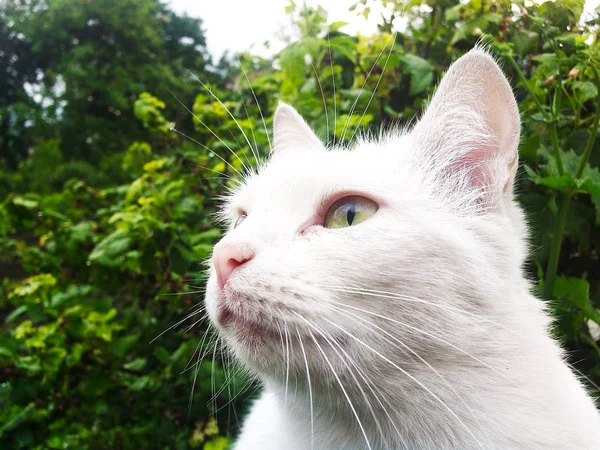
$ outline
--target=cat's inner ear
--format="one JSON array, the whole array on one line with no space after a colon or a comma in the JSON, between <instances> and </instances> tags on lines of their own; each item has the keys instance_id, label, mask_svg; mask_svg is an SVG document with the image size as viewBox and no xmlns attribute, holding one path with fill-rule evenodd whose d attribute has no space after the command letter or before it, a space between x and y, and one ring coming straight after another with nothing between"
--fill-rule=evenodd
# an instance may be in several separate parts
<instances>
[{"instance_id":1,"label":"cat's inner ear","mask_svg":"<svg viewBox=\"0 0 600 450\"><path fill-rule=\"evenodd\" d=\"M440 177L460 173L460 178L472 187L480 188L482 195L491 200L506 192L511 192L518 163L518 147L520 131L520 119L517 105L511 88L501 69L490 55L478 48L465 55L452 65L442 80L425 114L412 131L414 147L420 157L424 157L428 164L435 165Z\"/></svg>"},{"instance_id":2,"label":"cat's inner ear","mask_svg":"<svg viewBox=\"0 0 600 450\"><path fill-rule=\"evenodd\" d=\"M277 154L293 150L325 150L324 145L297 111L292 107L282 102L281 101L274 115L273 147L272 151Z\"/></svg>"}]
</instances>

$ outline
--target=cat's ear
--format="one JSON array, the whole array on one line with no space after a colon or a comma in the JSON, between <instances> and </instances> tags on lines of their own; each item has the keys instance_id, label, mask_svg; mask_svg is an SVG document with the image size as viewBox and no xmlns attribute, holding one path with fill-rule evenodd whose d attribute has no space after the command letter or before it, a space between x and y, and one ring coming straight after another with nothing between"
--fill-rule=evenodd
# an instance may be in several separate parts
<instances>
[{"instance_id":1,"label":"cat's ear","mask_svg":"<svg viewBox=\"0 0 600 450\"><path fill-rule=\"evenodd\" d=\"M442 80L426 112L413 131L413 142L416 150L445 172L460 172L467 185L480 189L483 196L490 200L506 192L511 192L517 167L520 130L520 116L512 90L502 71L493 58L483 50L475 49L463 56L452 65Z\"/></svg>"},{"instance_id":2,"label":"cat's ear","mask_svg":"<svg viewBox=\"0 0 600 450\"><path fill-rule=\"evenodd\" d=\"M272 151L277 154L291 150L324 150L323 144L309 126L294 108L287 104L280 102L274 116L273 128L274 126L273 147Z\"/></svg>"}]
</instances>

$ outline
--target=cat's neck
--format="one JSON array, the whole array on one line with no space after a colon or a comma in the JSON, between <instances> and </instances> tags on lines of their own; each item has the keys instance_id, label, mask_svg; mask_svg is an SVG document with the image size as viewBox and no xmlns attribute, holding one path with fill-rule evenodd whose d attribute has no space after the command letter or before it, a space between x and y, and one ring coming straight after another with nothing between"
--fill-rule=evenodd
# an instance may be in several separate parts
<instances>
[{"instance_id":1,"label":"cat's neck","mask_svg":"<svg viewBox=\"0 0 600 450\"><path fill-rule=\"evenodd\" d=\"M353 448L352 443L369 441L371 448L438 448L479 448L477 442L490 442L490 430L497 433L500 439L507 439L506 430L517 429L525 421L531 421L532 407L542 415L562 408L580 411L583 422L597 415L592 404L579 388L577 380L562 361L559 348L541 326L527 326L527 318L522 321L508 321L508 328L502 324L486 324L496 328L487 338L478 331L479 339L463 338L461 344L431 338L428 349L411 350L398 344L394 359L382 360L367 367L348 361L347 371L340 371L337 378L312 376L310 388L303 374L288 380L286 394L285 383L278 379L266 382L267 389L277 395L283 413L308 435L311 428L325 448ZM525 293L522 302L540 302ZM538 442L533 432L532 446L544 442L541 433ZM530 345L524 347L520 344L525 336ZM553 423L540 416L540 423ZM465 328L464 333L467 337L471 332ZM560 391L553 388L560 383Z\"/></svg>"}]
</instances>

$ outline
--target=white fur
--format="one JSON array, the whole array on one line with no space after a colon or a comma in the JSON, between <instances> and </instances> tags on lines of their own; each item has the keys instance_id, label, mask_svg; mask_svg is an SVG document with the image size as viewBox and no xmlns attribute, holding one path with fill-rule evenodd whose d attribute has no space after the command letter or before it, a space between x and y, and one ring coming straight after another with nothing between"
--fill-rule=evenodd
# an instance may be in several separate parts
<instances>
[{"instance_id":1,"label":"white fur","mask_svg":"<svg viewBox=\"0 0 600 450\"><path fill-rule=\"evenodd\" d=\"M600 416L584 388L565 363L560 348L548 335L549 321L542 302L532 296L521 267L526 255L526 226L522 212L512 197L519 130L518 110L508 84L492 57L477 49L459 60L444 78L425 116L410 133L392 133L376 142L361 141L352 151L316 149L315 137L291 107L283 105L277 113L274 154L269 164L252 177L232 196L225 212L232 223L240 210L248 213L245 222L228 232L221 242L254 248L255 257L235 270L221 292L212 271L207 287L207 310L235 356L264 382L265 390L248 415L235 450L274 449L433 449L600 449ZM359 225L341 229L305 227L331 196L342 192L365 195L380 204L377 213ZM216 313L220 302L272 333L281 333L282 339L246 340L231 326L219 326ZM341 347L324 338L312 339L321 332L334 337ZM350 403L361 421L365 438ZM311 395L314 420L311 432Z\"/></svg>"}]
</instances>

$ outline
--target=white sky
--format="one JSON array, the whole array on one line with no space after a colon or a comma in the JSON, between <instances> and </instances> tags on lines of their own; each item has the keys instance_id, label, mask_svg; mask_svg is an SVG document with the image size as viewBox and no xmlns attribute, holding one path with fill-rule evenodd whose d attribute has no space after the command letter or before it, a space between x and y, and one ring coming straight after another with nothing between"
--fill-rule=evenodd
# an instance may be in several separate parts
<instances>
[{"instance_id":1,"label":"white sky","mask_svg":"<svg viewBox=\"0 0 600 450\"><path fill-rule=\"evenodd\" d=\"M290 24L284 9L289 4L289 0L167 0L173 10L181 14L186 12L189 16L202 18L209 53L218 59L226 49L233 52L247 50L251 48L255 54L267 56L272 55L283 47L277 35ZM356 0L305 0L309 6L321 5L328 13L329 22L340 21L345 21L350 23L342 30L349 33L359 32L366 34L376 31L376 5L373 6L369 22L365 20L363 16L357 17L356 11L347 10ZM264 43L267 39L271 44L270 48L265 48ZM301 5L303 0L296 0L297 5Z\"/></svg>"},{"instance_id":2,"label":"white sky","mask_svg":"<svg viewBox=\"0 0 600 450\"><path fill-rule=\"evenodd\" d=\"M181 14L186 13L190 16L202 18L209 52L217 60L227 50L234 52L252 49L253 53L266 56L272 55L283 47L277 36L289 23L284 10L285 6L289 4L289 0L167 0L173 10ZM328 13L328 21L345 21L350 23L342 30L353 35L358 31L364 34L370 34L376 30L380 9L369 0L372 9L368 21L362 16L357 16L357 12L347 10L357 0L305 0L309 6L321 5ZM589 14L600 4L600 0L586 0L584 14ZM268 40L272 44L267 49L263 44ZM296 0L296 4L301 4L303 0Z\"/></svg>"}]
</instances>

